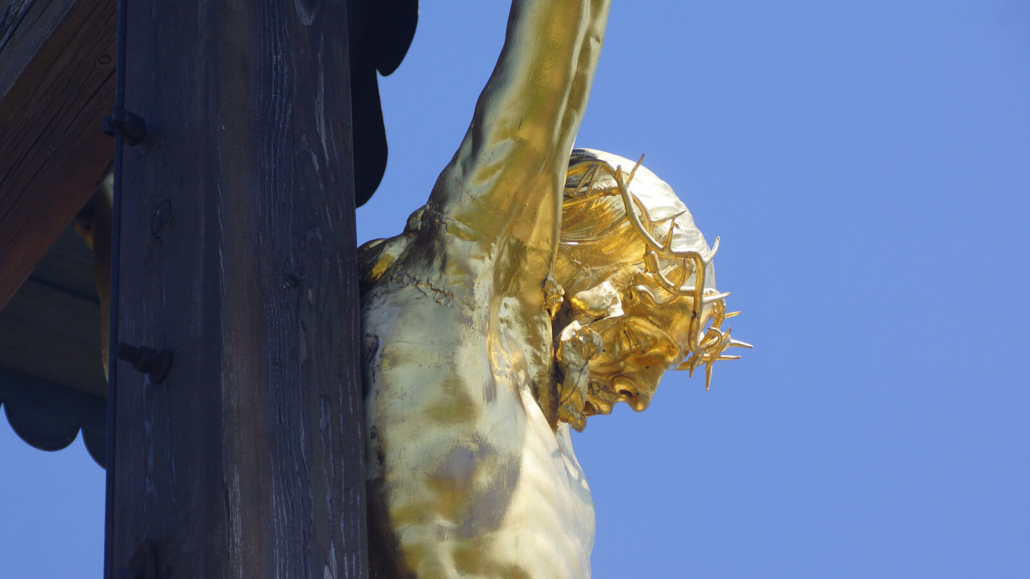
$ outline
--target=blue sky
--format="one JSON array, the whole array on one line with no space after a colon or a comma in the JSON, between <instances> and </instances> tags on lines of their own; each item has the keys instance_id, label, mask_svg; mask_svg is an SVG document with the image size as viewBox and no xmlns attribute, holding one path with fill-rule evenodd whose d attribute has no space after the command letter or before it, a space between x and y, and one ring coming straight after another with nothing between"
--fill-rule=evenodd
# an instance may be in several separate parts
<instances>
[{"instance_id":1,"label":"blue sky","mask_svg":"<svg viewBox=\"0 0 1030 579\"><path fill-rule=\"evenodd\" d=\"M1017 0L817 2L666 2L635 0L614 3L604 53L578 144L638 158L678 191L708 239L722 238L717 266L720 289L731 291L734 334L756 345L741 361L717 365L711 391L705 393L703 379L670 372L647 411L638 415L623 405L611 416L594 419L574 441L597 503L598 534L593 559L594 577L1026 577L1030 570L1030 383L1021 362L1028 360L1027 251L1030 247L1030 4ZM377 196L358 213L360 241L396 234L409 213L421 204L462 137L503 40L506 3L454 1L423 4L419 31L405 64L381 85L391 147L390 168ZM103 476L80 444L51 455L26 447L0 420L0 559L10 577L99 576L102 556Z\"/></svg>"}]
</instances>

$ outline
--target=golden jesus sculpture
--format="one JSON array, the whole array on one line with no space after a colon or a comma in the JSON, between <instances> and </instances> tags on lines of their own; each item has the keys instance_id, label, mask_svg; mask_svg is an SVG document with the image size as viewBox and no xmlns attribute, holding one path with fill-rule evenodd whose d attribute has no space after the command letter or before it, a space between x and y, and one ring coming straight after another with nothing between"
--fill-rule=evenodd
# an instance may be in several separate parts
<instances>
[{"instance_id":1,"label":"golden jesus sculpture","mask_svg":"<svg viewBox=\"0 0 1030 579\"><path fill-rule=\"evenodd\" d=\"M715 287L711 249L670 187L638 164L610 154L571 148L588 98L607 22L610 0L514 0L504 48L475 109L473 120L456 154L440 176L426 205L411 216L401 236L367 243L358 251L361 270L369 527L373 577L589 577L595 518L590 492L571 445L570 427L582 430L588 416L607 413L621 400L639 411L647 407L664 372L673 367L692 370L704 365L710 382L712 364L738 343L719 327L729 315Z\"/></svg>"}]
</instances>

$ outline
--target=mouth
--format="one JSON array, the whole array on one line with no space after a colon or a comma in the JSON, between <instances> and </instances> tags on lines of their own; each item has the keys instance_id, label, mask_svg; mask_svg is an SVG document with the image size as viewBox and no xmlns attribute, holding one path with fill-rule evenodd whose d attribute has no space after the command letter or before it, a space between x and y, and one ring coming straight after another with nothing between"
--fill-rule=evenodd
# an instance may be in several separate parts
<instances>
[{"instance_id":1,"label":"mouth","mask_svg":"<svg viewBox=\"0 0 1030 579\"><path fill-rule=\"evenodd\" d=\"M612 408L618 401L618 396L603 384L595 380L588 381L588 393L587 400L584 405L584 413L586 416L601 415L607 415L612 412Z\"/></svg>"}]
</instances>

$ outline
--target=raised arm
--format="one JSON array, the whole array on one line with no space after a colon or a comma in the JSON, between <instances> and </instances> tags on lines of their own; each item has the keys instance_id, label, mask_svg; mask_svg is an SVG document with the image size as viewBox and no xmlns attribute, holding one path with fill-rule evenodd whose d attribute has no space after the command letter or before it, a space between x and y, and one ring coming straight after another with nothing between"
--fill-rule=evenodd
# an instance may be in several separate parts
<instances>
[{"instance_id":1,"label":"raised arm","mask_svg":"<svg viewBox=\"0 0 1030 579\"><path fill-rule=\"evenodd\" d=\"M561 197L568 159L587 101L605 31L610 0L515 0L512 4L504 46L495 69L477 103L474 117L457 153L438 179L423 217L423 226L429 226L446 239L461 239L462 252L479 250L485 259L496 259L513 242L525 248L534 270L543 265L545 276L553 258L559 234Z\"/></svg>"}]
</instances>

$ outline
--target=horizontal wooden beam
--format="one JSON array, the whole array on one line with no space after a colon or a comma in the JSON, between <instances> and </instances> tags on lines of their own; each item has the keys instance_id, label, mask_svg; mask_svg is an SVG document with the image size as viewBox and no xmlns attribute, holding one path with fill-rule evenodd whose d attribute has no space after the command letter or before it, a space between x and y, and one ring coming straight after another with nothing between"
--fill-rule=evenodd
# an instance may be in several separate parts
<instances>
[{"instance_id":1,"label":"horizontal wooden beam","mask_svg":"<svg viewBox=\"0 0 1030 579\"><path fill-rule=\"evenodd\" d=\"M102 134L102 118L111 111L114 100L114 85L116 13L114 0L7 0L0 0L0 309L4 306L93 192L95 184L112 155L112 142Z\"/></svg>"}]
</instances>

